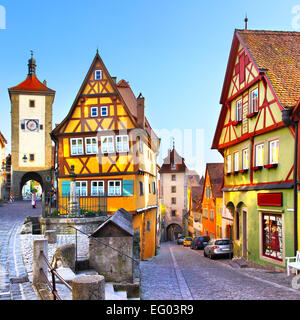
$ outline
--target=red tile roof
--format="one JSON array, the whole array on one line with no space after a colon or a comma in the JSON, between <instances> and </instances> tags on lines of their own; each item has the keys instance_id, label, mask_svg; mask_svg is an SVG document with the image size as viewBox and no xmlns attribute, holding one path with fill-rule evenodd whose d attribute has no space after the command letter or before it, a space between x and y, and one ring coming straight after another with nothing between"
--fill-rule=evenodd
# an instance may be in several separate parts
<instances>
[{"instance_id":1,"label":"red tile roof","mask_svg":"<svg viewBox=\"0 0 300 320\"><path fill-rule=\"evenodd\" d=\"M174 148L171 151L169 148L168 152L168 156L165 158L160 170L159 171L160 175L162 173L172 173L185 172L187 168L186 167L184 160L185 159L181 157ZM172 170L172 164L174 164L176 165L176 169Z\"/></svg>"},{"instance_id":2,"label":"red tile roof","mask_svg":"<svg viewBox=\"0 0 300 320\"><path fill-rule=\"evenodd\" d=\"M280 101L283 106L288 107L295 106L300 96L300 32L273 31L241 30L236 30L237 33L246 46L259 69L267 69L266 72L271 82L275 92Z\"/></svg>"},{"instance_id":3,"label":"red tile roof","mask_svg":"<svg viewBox=\"0 0 300 320\"><path fill-rule=\"evenodd\" d=\"M38 80L38 78L34 75L28 75L25 81L14 87L10 88L9 87L9 91L25 91L50 92L54 92L54 91L50 89Z\"/></svg>"},{"instance_id":4,"label":"red tile roof","mask_svg":"<svg viewBox=\"0 0 300 320\"><path fill-rule=\"evenodd\" d=\"M207 163L207 169L210 181L212 188L212 194L214 199L217 198L223 197L223 193L222 191L223 185L224 167L224 163Z\"/></svg>"}]
</instances>

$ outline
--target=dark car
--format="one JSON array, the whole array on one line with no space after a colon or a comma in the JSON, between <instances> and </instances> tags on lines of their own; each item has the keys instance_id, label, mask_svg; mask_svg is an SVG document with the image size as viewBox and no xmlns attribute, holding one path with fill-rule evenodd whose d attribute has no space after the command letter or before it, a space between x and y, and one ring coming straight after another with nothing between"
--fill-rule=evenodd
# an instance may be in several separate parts
<instances>
[{"instance_id":1,"label":"dark car","mask_svg":"<svg viewBox=\"0 0 300 320\"><path fill-rule=\"evenodd\" d=\"M192 244L191 245L191 249L204 249L205 247L208 243L210 239L208 236L198 236L200 237L195 237L193 240Z\"/></svg>"},{"instance_id":2,"label":"dark car","mask_svg":"<svg viewBox=\"0 0 300 320\"><path fill-rule=\"evenodd\" d=\"M177 239L177 243L178 245L182 245L185 237L183 236L182 236Z\"/></svg>"}]
</instances>

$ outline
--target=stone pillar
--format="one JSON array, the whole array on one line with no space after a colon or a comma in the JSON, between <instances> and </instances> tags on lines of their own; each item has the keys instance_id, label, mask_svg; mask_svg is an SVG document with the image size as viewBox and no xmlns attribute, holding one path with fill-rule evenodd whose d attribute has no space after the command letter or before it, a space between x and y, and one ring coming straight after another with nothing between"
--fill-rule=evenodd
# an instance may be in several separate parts
<instances>
[{"instance_id":1,"label":"stone pillar","mask_svg":"<svg viewBox=\"0 0 300 320\"><path fill-rule=\"evenodd\" d=\"M44 258L42 258L40 254L42 250L47 259L48 259L48 241L47 239L43 239L41 240L34 240L33 245L33 284L36 285L41 282L45 282L45 281L40 272L40 269L44 269L43 270L46 276L48 273L48 267L46 263Z\"/></svg>"},{"instance_id":2,"label":"stone pillar","mask_svg":"<svg viewBox=\"0 0 300 320\"><path fill-rule=\"evenodd\" d=\"M77 214L79 210L79 205L77 201L76 192L76 183L75 179L72 179L70 183L70 201L69 205L70 209L70 212L74 214Z\"/></svg>"},{"instance_id":3,"label":"stone pillar","mask_svg":"<svg viewBox=\"0 0 300 320\"><path fill-rule=\"evenodd\" d=\"M82 275L84 276L79 276L72 280L72 300L105 300L105 281L104 276L98 275Z\"/></svg>"},{"instance_id":4,"label":"stone pillar","mask_svg":"<svg viewBox=\"0 0 300 320\"><path fill-rule=\"evenodd\" d=\"M140 278L139 270L140 254L140 232L141 231L138 230L134 231L133 242L133 258L136 260L134 261L133 264L133 272L134 278ZM138 260L138 264L137 262L134 262Z\"/></svg>"},{"instance_id":5,"label":"stone pillar","mask_svg":"<svg viewBox=\"0 0 300 320\"><path fill-rule=\"evenodd\" d=\"M48 243L51 244L53 244L57 242L57 237L56 230L46 230L45 233L45 238L48 239Z\"/></svg>"}]
</instances>

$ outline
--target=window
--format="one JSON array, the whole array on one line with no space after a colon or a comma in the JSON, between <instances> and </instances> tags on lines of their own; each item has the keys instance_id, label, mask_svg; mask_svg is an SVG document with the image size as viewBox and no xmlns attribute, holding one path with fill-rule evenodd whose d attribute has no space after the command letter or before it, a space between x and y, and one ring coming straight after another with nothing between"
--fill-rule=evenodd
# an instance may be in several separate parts
<instances>
[{"instance_id":1,"label":"window","mask_svg":"<svg viewBox=\"0 0 300 320\"><path fill-rule=\"evenodd\" d=\"M30 100L29 103L29 107L34 108L35 106L35 100Z\"/></svg>"},{"instance_id":2,"label":"window","mask_svg":"<svg viewBox=\"0 0 300 320\"><path fill-rule=\"evenodd\" d=\"M40 130L43 130L43 125L41 123L40 128Z\"/></svg>"},{"instance_id":3,"label":"window","mask_svg":"<svg viewBox=\"0 0 300 320\"><path fill-rule=\"evenodd\" d=\"M282 260L283 256L282 233L282 215L263 214L262 219L263 217L263 255L278 260Z\"/></svg>"},{"instance_id":4,"label":"window","mask_svg":"<svg viewBox=\"0 0 300 320\"><path fill-rule=\"evenodd\" d=\"M263 165L264 159L263 161L264 155L264 144L260 144L255 146L255 166L263 166Z\"/></svg>"},{"instance_id":5,"label":"window","mask_svg":"<svg viewBox=\"0 0 300 320\"><path fill-rule=\"evenodd\" d=\"M120 180L116 180L114 181L109 181L108 184L108 196L121 196L121 182Z\"/></svg>"},{"instance_id":6,"label":"window","mask_svg":"<svg viewBox=\"0 0 300 320\"><path fill-rule=\"evenodd\" d=\"M211 197L211 187L209 186L207 186L205 190L205 195L207 199L210 199Z\"/></svg>"},{"instance_id":7,"label":"window","mask_svg":"<svg viewBox=\"0 0 300 320\"><path fill-rule=\"evenodd\" d=\"M242 122L242 99L241 99L237 101L236 104L236 121L240 122L241 120Z\"/></svg>"},{"instance_id":8,"label":"window","mask_svg":"<svg viewBox=\"0 0 300 320\"><path fill-rule=\"evenodd\" d=\"M98 107L92 107L91 110L91 117L97 117L98 115Z\"/></svg>"},{"instance_id":9,"label":"window","mask_svg":"<svg viewBox=\"0 0 300 320\"><path fill-rule=\"evenodd\" d=\"M242 152L242 165L243 170L248 169L249 167L248 153L248 149L244 149Z\"/></svg>"},{"instance_id":10,"label":"window","mask_svg":"<svg viewBox=\"0 0 300 320\"><path fill-rule=\"evenodd\" d=\"M250 114L256 112L258 112L258 89L256 89L250 92L250 111L249 109Z\"/></svg>"},{"instance_id":11,"label":"window","mask_svg":"<svg viewBox=\"0 0 300 320\"><path fill-rule=\"evenodd\" d=\"M34 161L35 157L34 154L30 154L30 161Z\"/></svg>"},{"instance_id":12,"label":"window","mask_svg":"<svg viewBox=\"0 0 300 320\"><path fill-rule=\"evenodd\" d=\"M172 176L172 181L176 181L176 175L174 173Z\"/></svg>"},{"instance_id":13,"label":"window","mask_svg":"<svg viewBox=\"0 0 300 320\"><path fill-rule=\"evenodd\" d=\"M149 182L149 195L151 192L151 184Z\"/></svg>"},{"instance_id":14,"label":"window","mask_svg":"<svg viewBox=\"0 0 300 320\"><path fill-rule=\"evenodd\" d=\"M203 216L207 218L208 218L208 209L204 209L203 212Z\"/></svg>"},{"instance_id":15,"label":"window","mask_svg":"<svg viewBox=\"0 0 300 320\"><path fill-rule=\"evenodd\" d=\"M155 182L152 182L152 188L153 194L156 194L156 186Z\"/></svg>"},{"instance_id":16,"label":"window","mask_svg":"<svg viewBox=\"0 0 300 320\"><path fill-rule=\"evenodd\" d=\"M234 155L234 170L235 172L239 171L239 152L235 152Z\"/></svg>"},{"instance_id":17,"label":"window","mask_svg":"<svg viewBox=\"0 0 300 320\"><path fill-rule=\"evenodd\" d=\"M229 173L231 172L231 155L228 155L226 159L226 172Z\"/></svg>"},{"instance_id":18,"label":"window","mask_svg":"<svg viewBox=\"0 0 300 320\"><path fill-rule=\"evenodd\" d=\"M172 216L176 216L176 210L172 210L171 213Z\"/></svg>"},{"instance_id":19,"label":"window","mask_svg":"<svg viewBox=\"0 0 300 320\"><path fill-rule=\"evenodd\" d=\"M116 151L119 152L128 152L129 150L129 140L127 135L118 135L120 136L116 136Z\"/></svg>"},{"instance_id":20,"label":"window","mask_svg":"<svg viewBox=\"0 0 300 320\"><path fill-rule=\"evenodd\" d=\"M71 155L79 155L83 154L83 140L82 138L78 138L76 139L71 139Z\"/></svg>"},{"instance_id":21,"label":"window","mask_svg":"<svg viewBox=\"0 0 300 320\"><path fill-rule=\"evenodd\" d=\"M176 164L174 163L172 164L171 165L171 170L176 170Z\"/></svg>"},{"instance_id":22,"label":"window","mask_svg":"<svg viewBox=\"0 0 300 320\"><path fill-rule=\"evenodd\" d=\"M21 123L21 129L24 130L25 130L25 123Z\"/></svg>"},{"instance_id":23,"label":"window","mask_svg":"<svg viewBox=\"0 0 300 320\"><path fill-rule=\"evenodd\" d=\"M93 196L100 195L104 195L104 181L92 181L91 186L91 195Z\"/></svg>"},{"instance_id":24,"label":"window","mask_svg":"<svg viewBox=\"0 0 300 320\"><path fill-rule=\"evenodd\" d=\"M174 204L176 204L176 197L172 197L171 199L171 203Z\"/></svg>"},{"instance_id":25,"label":"window","mask_svg":"<svg viewBox=\"0 0 300 320\"><path fill-rule=\"evenodd\" d=\"M113 136L109 136L105 137L101 137L101 152L104 153L113 153L114 151L114 141Z\"/></svg>"},{"instance_id":26,"label":"window","mask_svg":"<svg viewBox=\"0 0 300 320\"><path fill-rule=\"evenodd\" d=\"M143 142L141 136L139 139L139 147L140 153L143 153Z\"/></svg>"},{"instance_id":27,"label":"window","mask_svg":"<svg viewBox=\"0 0 300 320\"><path fill-rule=\"evenodd\" d=\"M278 164L279 145L279 140L274 140L269 142L269 164Z\"/></svg>"},{"instance_id":28,"label":"window","mask_svg":"<svg viewBox=\"0 0 300 320\"><path fill-rule=\"evenodd\" d=\"M151 229L151 222L149 219L147 222L147 231L148 233Z\"/></svg>"},{"instance_id":29,"label":"window","mask_svg":"<svg viewBox=\"0 0 300 320\"><path fill-rule=\"evenodd\" d=\"M171 192L174 193L176 193L176 186L172 186L171 188Z\"/></svg>"},{"instance_id":30,"label":"window","mask_svg":"<svg viewBox=\"0 0 300 320\"><path fill-rule=\"evenodd\" d=\"M95 73L95 80L101 80L102 78L102 71L100 70L96 70Z\"/></svg>"},{"instance_id":31,"label":"window","mask_svg":"<svg viewBox=\"0 0 300 320\"><path fill-rule=\"evenodd\" d=\"M97 139L98 138L86 138L85 141L85 150L86 154L96 154L98 150Z\"/></svg>"},{"instance_id":32,"label":"window","mask_svg":"<svg viewBox=\"0 0 300 320\"><path fill-rule=\"evenodd\" d=\"M210 210L210 220L213 221L214 221L214 210Z\"/></svg>"},{"instance_id":33,"label":"window","mask_svg":"<svg viewBox=\"0 0 300 320\"><path fill-rule=\"evenodd\" d=\"M144 195L144 189L143 182L140 181L139 184L140 191L140 195Z\"/></svg>"},{"instance_id":34,"label":"window","mask_svg":"<svg viewBox=\"0 0 300 320\"><path fill-rule=\"evenodd\" d=\"M87 196L87 181L76 181L76 195Z\"/></svg>"},{"instance_id":35,"label":"window","mask_svg":"<svg viewBox=\"0 0 300 320\"><path fill-rule=\"evenodd\" d=\"M101 116L108 116L108 107L106 106L102 107L101 108Z\"/></svg>"}]
</instances>

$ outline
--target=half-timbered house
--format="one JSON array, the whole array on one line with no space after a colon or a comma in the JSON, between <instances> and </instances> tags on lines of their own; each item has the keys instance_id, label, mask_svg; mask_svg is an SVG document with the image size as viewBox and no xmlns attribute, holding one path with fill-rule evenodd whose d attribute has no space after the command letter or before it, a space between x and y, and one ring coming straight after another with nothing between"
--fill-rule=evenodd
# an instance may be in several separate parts
<instances>
[{"instance_id":1,"label":"half-timbered house","mask_svg":"<svg viewBox=\"0 0 300 320\"><path fill-rule=\"evenodd\" d=\"M145 115L145 99L141 94L136 98L128 83L124 79L117 83L115 77L111 77L98 52L97 53L67 116L52 132L52 137L56 144L56 155L58 171L59 197L70 192L70 183L73 169L76 176L76 185L77 193L85 197L107 196L107 210L109 215L121 208L123 208L134 215L133 221L134 229L140 231L141 258L145 259L155 255L155 246L157 207L157 157L159 149L159 140L150 125Z\"/></svg>"},{"instance_id":2,"label":"half-timbered house","mask_svg":"<svg viewBox=\"0 0 300 320\"><path fill-rule=\"evenodd\" d=\"M295 132L292 126L285 126L282 117L282 110L295 107L300 95L300 33L294 32L235 30L220 102L222 107L212 146L213 150L217 148L224 158L224 194L225 204L232 214L234 226L234 255L265 265L270 264L274 266L285 267L285 257L294 255L295 246L294 239L294 217L293 202L294 142Z\"/></svg>"}]
</instances>

